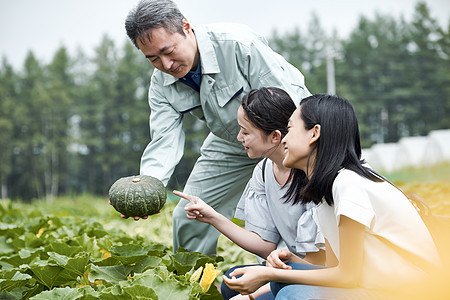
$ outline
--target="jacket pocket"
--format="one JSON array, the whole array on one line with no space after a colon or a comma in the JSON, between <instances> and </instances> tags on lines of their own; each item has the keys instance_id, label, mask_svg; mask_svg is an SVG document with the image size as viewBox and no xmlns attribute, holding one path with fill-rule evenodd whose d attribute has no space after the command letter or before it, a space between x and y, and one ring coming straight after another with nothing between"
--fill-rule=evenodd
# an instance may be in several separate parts
<instances>
[{"instance_id":1,"label":"jacket pocket","mask_svg":"<svg viewBox=\"0 0 450 300\"><path fill-rule=\"evenodd\" d=\"M220 90L216 91L217 100L220 107L224 107L226 105L231 101L237 98L243 93L244 89L239 83L236 83L231 86L224 88Z\"/></svg>"}]
</instances>

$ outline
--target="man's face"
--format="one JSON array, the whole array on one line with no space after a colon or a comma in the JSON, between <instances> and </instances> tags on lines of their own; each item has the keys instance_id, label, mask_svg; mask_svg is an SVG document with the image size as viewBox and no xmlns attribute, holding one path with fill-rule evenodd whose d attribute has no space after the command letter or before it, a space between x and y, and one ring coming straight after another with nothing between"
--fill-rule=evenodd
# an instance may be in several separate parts
<instances>
[{"instance_id":1,"label":"man's face","mask_svg":"<svg viewBox=\"0 0 450 300\"><path fill-rule=\"evenodd\" d=\"M145 39L143 44L140 39L137 39L137 44L142 53L143 53L154 67L177 78L182 78L191 70L195 70L197 67L199 57L197 48L197 44L195 36L189 23L185 20L183 20L183 30L186 36L184 36L179 33L170 33L164 28L155 28L150 31L150 40Z\"/></svg>"}]
</instances>

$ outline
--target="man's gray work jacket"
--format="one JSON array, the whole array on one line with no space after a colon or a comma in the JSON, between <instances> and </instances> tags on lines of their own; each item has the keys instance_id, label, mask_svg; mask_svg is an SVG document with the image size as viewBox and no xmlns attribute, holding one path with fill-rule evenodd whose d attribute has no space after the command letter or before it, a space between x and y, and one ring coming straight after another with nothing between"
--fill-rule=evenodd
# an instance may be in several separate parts
<instances>
[{"instance_id":1,"label":"man's gray work jacket","mask_svg":"<svg viewBox=\"0 0 450 300\"><path fill-rule=\"evenodd\" d=\"M236 24L212 24L212 25L193 26L200 55L202 78L199 92L180 82L174 77L156 69L152 75L149 93L151 141L146 148L142 156L140 173L158 178L166 185L183 154L184 149L185 135L182 126L183 114L189 112L206 122L207 126L214 135L228 141L239 143L236 138L239 131L237 120L237 111L243 96L253 89L263 87L279 87L288 92L298 106L301 99L310 95L304 84L304 77L296 68L291 65L280 55L274 52L268 45L266 40L245 26ZM226 152L222 147L219 151Z\"/></svg>"}]
</instances>

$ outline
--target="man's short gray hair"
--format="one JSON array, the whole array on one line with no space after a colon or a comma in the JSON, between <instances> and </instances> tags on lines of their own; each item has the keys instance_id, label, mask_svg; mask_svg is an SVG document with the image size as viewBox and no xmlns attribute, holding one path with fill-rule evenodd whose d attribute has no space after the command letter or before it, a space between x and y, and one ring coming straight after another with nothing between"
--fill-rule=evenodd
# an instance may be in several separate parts
<instances>
[{"instance_id":1,"label":"man's short gray hair","mask_svg":"<svg viewBox=\"0 0 450 300\"><path fill-rule=\"evenodd\" d=\"M145 43L145 39L150 39L151 37L149 31L156 28L165 28L168 32L173 33L178 32L184 36L182 21L184 17L174 2L170 0L141 0L134 9L130 11L126 19L125 24L126 31L128 36L135 46L137 47L137 38L143 43Z\"/></svg>"}]
</instances>

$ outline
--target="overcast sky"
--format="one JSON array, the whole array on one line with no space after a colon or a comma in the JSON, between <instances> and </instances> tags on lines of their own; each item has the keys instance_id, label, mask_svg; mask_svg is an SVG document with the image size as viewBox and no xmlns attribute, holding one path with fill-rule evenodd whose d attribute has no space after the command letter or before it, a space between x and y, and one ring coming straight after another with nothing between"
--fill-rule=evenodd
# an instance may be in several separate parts
<instances>
[{"instance_id":1,"label":"overcast sky","mask_svg":"<svg viewBox=\"0 0 450 300\"><path fill-rule=\"evenodd\" d=\"M60 46L66 46L70 54L74 54L77 48L81 48L86 54L91 55L94 47L98 46L103 35L107 35L115 41L117 46L121 46L126 40L124 21L128 11L139 1L135 0L0 0L0 57L5 57L17 68L21 68L27 53L30 49L43 63L48 63ZM176 0L180 9L192 24L219 22L235 22L247 24L255 30L269 37L274 29L282 33L296 27L307 28L312 12L318 16L323 27L329 34L336 28L340 37L345 37L356 25L361 15L373 19L375 13L386 14L396 17L403 16L407 20L411 19L417 0L274 0ZM432 16L438 20L443 27L447 28L450 17L450 0L425 0L429 7Z\"/></svg>"}]
</instances>

